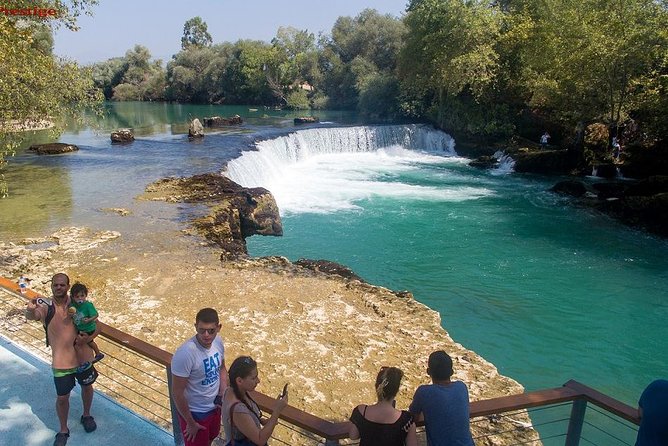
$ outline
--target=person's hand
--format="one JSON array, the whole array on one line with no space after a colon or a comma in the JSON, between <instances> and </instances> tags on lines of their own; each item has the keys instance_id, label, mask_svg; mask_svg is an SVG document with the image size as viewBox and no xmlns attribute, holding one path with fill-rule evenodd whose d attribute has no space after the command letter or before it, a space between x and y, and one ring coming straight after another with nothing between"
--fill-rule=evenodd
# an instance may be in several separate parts
<instances>
[{"instance_id":1,"label":"person's hand","mask_svg":"<svg viewBox=\"0 0 668 446\"><path fill-rule=\"evenodd\" d=\"M201 425L194 420L192 422L188 422L186 426L186 430L184 434L185 439L192 442L194 441L197 434L199 430L205 429L205 427Z\"/></svg>"},{"instance_id":2,"label":"person's hand","mask_svg":"<svg viewBox=\"0 0 668 446\"><path fill-rule=\"evenodd\" d=\"M90 341L90 337L87 333L80 332L75 340L75 344L78 345L84 345L89 343Z\"/></svg>"},{"instance_id":3,"label":"person's hand","mask_svg":"<svg viewBox=\"0 0 668 446\"><path fill-rule=\"evenodd\" d=\"M285 394L279 396L276 400L273 411L274 412L280 413L288 404L288 391L286 390Z\"/></svg>"},{"instance_id":4,"label":"person's hand","mask_svg":"<svg viewBox=\"0 0 668 446\"><path fill-rule=\"evenodd\" d=\"M37 299L32 299L27 302L24 314L27 320L36 320L37 318L35 312L38 306L37 301Z\"/></svg>"}]
</instances>

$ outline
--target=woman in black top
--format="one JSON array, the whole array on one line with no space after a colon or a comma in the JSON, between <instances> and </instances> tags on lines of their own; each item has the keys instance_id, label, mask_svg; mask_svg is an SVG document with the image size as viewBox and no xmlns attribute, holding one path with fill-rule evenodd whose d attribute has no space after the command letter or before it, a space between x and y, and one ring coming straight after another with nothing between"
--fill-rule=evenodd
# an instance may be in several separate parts
<instances>
[{"instance_id":1,"label":"woman in black top","mask_svg":"<svg viewBox=\"0 0 668 446\"><path fill-rule=\"evenodd\" d=\"M393 367L383 367L377 375L376 384L376 391L378 402L372 405L360 405L355 408L350 418L351 424L348 435L352 439L360 439L360 446L417 446L416 427L411 414L407 411L398 410L394 408L394 401L398 392L403 373L400 369Z\"/></svg>"}]
</instances>

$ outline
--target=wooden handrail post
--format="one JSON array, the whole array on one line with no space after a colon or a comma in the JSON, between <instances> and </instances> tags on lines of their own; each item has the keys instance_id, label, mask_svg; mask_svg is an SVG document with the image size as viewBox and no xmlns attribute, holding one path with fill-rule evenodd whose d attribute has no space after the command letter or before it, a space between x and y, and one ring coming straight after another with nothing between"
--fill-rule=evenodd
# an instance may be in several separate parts
<instances>
[{"instance_id":1,"label":"wooden handrail post","mask_svg":"<svg viewBox=\"0 0 668 446\"><path fill-rule=\"evenodd\" d=\"M184 441L183 436L181 431L178 416L178 411L174 402L172 395L172 379L171 366L167 365L165 368L167 376L168 391L172 420L172 428L175 446L184 446Z\"/></svg>"},{"instance_id":2,"label":"wooden handrail post","mask_svg":"<svg viewBox=\"0 0 668 446\"><path fill-rule=\"evenodd\" d=\"M587 404L586 398L578 398L573 401L566 439L565 446L578 446L580 441Z\"/></svg>"}]
</instances>

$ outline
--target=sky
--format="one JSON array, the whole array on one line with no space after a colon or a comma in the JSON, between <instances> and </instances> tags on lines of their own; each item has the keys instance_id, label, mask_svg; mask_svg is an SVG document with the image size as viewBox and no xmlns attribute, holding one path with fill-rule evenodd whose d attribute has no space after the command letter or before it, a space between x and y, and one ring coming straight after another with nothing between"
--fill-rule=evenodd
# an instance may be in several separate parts
<instances>
[{"instance_id":1,"label":"sky","mask_svg":"<svg viewBox=\"0 0 668 446\"><path fill-rule=\"evenodd\" d=\"M160 2L147 0L99 0L99 4L93 8L93 17L83 16L78 19L79 31L73 32L65 28L57 29L54 38L54 54L72 59L83 65L122 56L137 43L147 47L154 59L162 59L165 63L180 50L180 40L183 35L183 26L186 20L199 15L206 23L214 43L234 42L240 39L271 40L280 26L291 26L300 30L307 30L317 36L319 32L330 33L337 18L341 16L355 17L366 8L374 9L383 14L390 14L396 17L402 17L408 0L311 0L303 3L292 0L194 0L186 1L164 0Z\"/></svg>"}]
</instances>

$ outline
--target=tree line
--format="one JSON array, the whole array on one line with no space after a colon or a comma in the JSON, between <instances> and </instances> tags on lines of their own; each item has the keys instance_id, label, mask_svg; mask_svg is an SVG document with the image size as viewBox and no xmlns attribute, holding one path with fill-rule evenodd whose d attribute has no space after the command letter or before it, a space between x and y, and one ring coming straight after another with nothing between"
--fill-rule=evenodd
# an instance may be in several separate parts
<instances>
[{"instance_id":1,"label":"tree line","mask_svg":"<svg viewBox=\"0 0 668 446\"><path fill-rule=\"evenodd\" d=\"M535 140L548 127L559 144L579 146L590 142L592 125L604 126L607 142L631 121L635 137L647 144L662 145L667 135L668 77L668 0L486 0L410 0L401 19L368 9L353 17L339 17L329 33L319 35L289 27L280 27L271 42L251 40L215 43L200 16L185 21L180 51L165 63L152 59L149 50L139 44L121 56L83 68L69 62L57 61L50 52L49 30L37 25L19 27L17 19L1 16L0 47L4 62L0 71L0 122L49 116L97 101L95 86L107 99L277 106L296 109L349 109L375 120L413 119L429 121L458 137L484 143L522 134ZM82 0L66 11L61 24L74 27L76 16L95 5L96 0Z\"/></svg>"}]
</instances>

